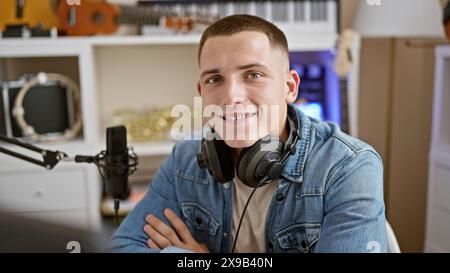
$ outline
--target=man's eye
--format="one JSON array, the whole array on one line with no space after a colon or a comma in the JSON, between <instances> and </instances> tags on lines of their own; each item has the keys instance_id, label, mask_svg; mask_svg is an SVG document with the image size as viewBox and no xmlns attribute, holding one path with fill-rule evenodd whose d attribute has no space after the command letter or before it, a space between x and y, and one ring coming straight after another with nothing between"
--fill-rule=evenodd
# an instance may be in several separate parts
<instances>
[{"instance_id":1,"label":"man's eye","mask_svg":"<svg viewBox=\"0 0 450 273\"><path fill-rule=\"evenodd\" d=\"M213 84L221 82L221 78L219 76L216 76L212 77L208 79L207 79L205 83L208 84Z\"/></svg>"},{"instance_id":2,"label":"man's eye","mask_svg":"<svg viewBox=\"0 0 450 273\"><path fill-rule=\"evenodd\" d=\"M252 73L248 73L246 77L248 79L258 79L263 76L261 75L263 74L256 72L250 72Z\"/></svg>"}]
</instances>

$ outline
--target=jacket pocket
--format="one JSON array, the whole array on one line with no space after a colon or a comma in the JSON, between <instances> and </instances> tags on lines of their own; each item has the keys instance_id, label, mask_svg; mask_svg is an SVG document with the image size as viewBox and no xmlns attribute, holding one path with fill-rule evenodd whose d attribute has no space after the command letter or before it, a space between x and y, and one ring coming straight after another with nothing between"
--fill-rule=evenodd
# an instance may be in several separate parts
<instances>
[{"instance_id":1,"label":"jacket pocket","mask_svg":"<svg viewBox=\"0 0 450 273\"><path fill-rule=\"evenodd\" d=\"M321 225L319 224L303 223L301 224L295 224L288 227L280 231L276 234L278 242L282 252L299 252L303 253L312 252L314 244L318 241L319 238Z\"/></svg>"},{"instance_id":2,"label":"jacket pocket","mask_svg":"<svg viewBox=\"0 0 450 273\"><path fill-rule=\"evenodd\" d=\"M196 230L200 231L204 231L208 232L211 236L215 236L216 233L219 226L219 222L215 219L210 211L203 207L199 204L195 202L184 202L181 204L182 212L183 216L188 224L189 225Z\"/></svg>"}]
</instances>

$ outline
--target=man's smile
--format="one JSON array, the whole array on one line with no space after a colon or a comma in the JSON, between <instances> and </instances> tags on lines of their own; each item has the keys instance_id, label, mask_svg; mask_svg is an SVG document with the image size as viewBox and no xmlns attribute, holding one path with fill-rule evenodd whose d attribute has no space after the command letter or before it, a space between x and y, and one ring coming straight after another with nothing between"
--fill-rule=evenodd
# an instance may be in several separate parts
<instances>
[{"instance_id":1,"label":"man's smile","mask_svg":"<svg viewBox=\"0 0 450 273\"><path fill-rule=\"evenodd\" d=\"M238 122L246 120L255 116L256 116L257 113L255 112L250 113L246 112L247 113L231 113L218 116L220 117L227 122Z\"/></svg>"}]
</instances>

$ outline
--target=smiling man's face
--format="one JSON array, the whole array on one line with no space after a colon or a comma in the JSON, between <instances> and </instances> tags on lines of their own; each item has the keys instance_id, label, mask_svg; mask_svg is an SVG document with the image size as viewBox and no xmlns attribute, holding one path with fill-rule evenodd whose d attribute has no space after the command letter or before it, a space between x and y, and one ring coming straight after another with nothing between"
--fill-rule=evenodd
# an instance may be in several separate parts
<instances>
[{"instance_id":1,"label":"smiling man's face","mask_svg":"<svg viewBox=\"0 0 450 273\"><path fill-rule=\"evenodd\" d=\"M259 139L269 134L278 136L285 141L287 137L286 122L287 104L295 101L300 80L298 74L293 70L289 71L288 55L280 49L272 47L269 40L265 33L254 31L243 31L229 36L218 36L210 38L204 44L199 61L200 71L200 79L197 85L198 92L202 96L204 106L217 105L223 111L223 115L218 115L210 121L228 145L234 148L243 148L252 145Z\"/></svg>"}]
</instances>

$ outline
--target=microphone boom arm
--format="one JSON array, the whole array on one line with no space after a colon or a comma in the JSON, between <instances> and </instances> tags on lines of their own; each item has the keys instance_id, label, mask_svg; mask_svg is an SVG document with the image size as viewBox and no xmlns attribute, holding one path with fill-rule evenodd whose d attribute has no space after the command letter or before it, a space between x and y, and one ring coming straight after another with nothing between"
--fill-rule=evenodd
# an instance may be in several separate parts
<instances>
[{"instance_id":1,"label":"microphone boom arm","mask_svg":"<svg viewBox=\"0 0 450 273\"><path fill-rule=\"evenodd\" d=\"M41 154L43 160L41 161L36 159L5 148L0 146L0 153L3 153L43 167L49 170L53 169L56 164L60 161L73 161L77 163L93 163L99 167L99 171L103 179L105 171L111 169L116 170L120 173L128 172L129 176L135 171L138 164L138 159L136 154L130 146L128 153L130 163L126 165L120 163L120 157L113 158L113 165L109 166L105 162L105 150L95 156L91 156L77 155L73 158L68 156L66 153L58 151L53 151L40 148L31 144L25 143L13 138L9 138L0 134L0 142L4 142L16 145L21 147Z\"/></svg>"},{"instance_id":2,"label":"microphone boom arm","mask_svg":"<svg viewBox=\"0 0 450 273\"><path fill-rule=\"evenodd\" d=\"M123 125L115 127L107 128L107 149L94 156L77 155L74 157L69 157L66 153L58 151L45 150L30 144L22 142L16 139L7 137L0 134L0 142L4 142L16 145L21 147L41 154L43 160L41 161L23 154L10 150L0 146L0 152L43 167L50 170L60 161L66 161L78 163L93 163L98 169L105 186L106 192L112 195L114 199L114 209L116 217L116 223L119 224L118 215L120 199L123 199L128 193L127 182L128 176L132 174L137 170L138 158L132 147L126 147L126 129ZM117 155L115 151L114 145L118 145L118 147L127 150ZM110 181L110 187L106 181Z\"/></svg>"},{"instance_id":3,"label":"microphone boom arm","mask_svg":"<svg viewBox=\"0 0 450 273\"><path fill-rule=\"evenodd\" d=\"M8 154L9 155L23 160L43 167L49 170L53 169L54 166L61 160L68 156L64 152L47 150L43 149L27 143L24 143L15 139L6 137L7 136L0 135L0 141L16 145L21 147L38 153L42 156L43 160L41 161L36 159L5 148L0 146L0 153Z\"/></svg>"},{"instance_id":4,"label":"microphone boom arm","mask_svg":"<svg viewBox=\"0 0 450 273\"><path fill-rule=\"evenodd\" d=\"M4 142L16 145L40 154L44 160L40 161L36 159L5 148L0 146L0 153L3 153L43 167L49 170L53 169L59 161L72 161L78 163L93 163L98 166L102 178L105 174L105 170L114 169L121 173L127 172L130 176L135 171L138 164L138 158L131 146L128 150L128 154L130 162L126 165L120 163L120 157L113 158L113 165L109 166L105 162L105 150L95 156L76 155L75 157L69 157L66 153L58 151L53 151L37 147L28 143L25 143L13 138L9 138L0 134L0 142Z\"/></svg>"}]
</instances>

